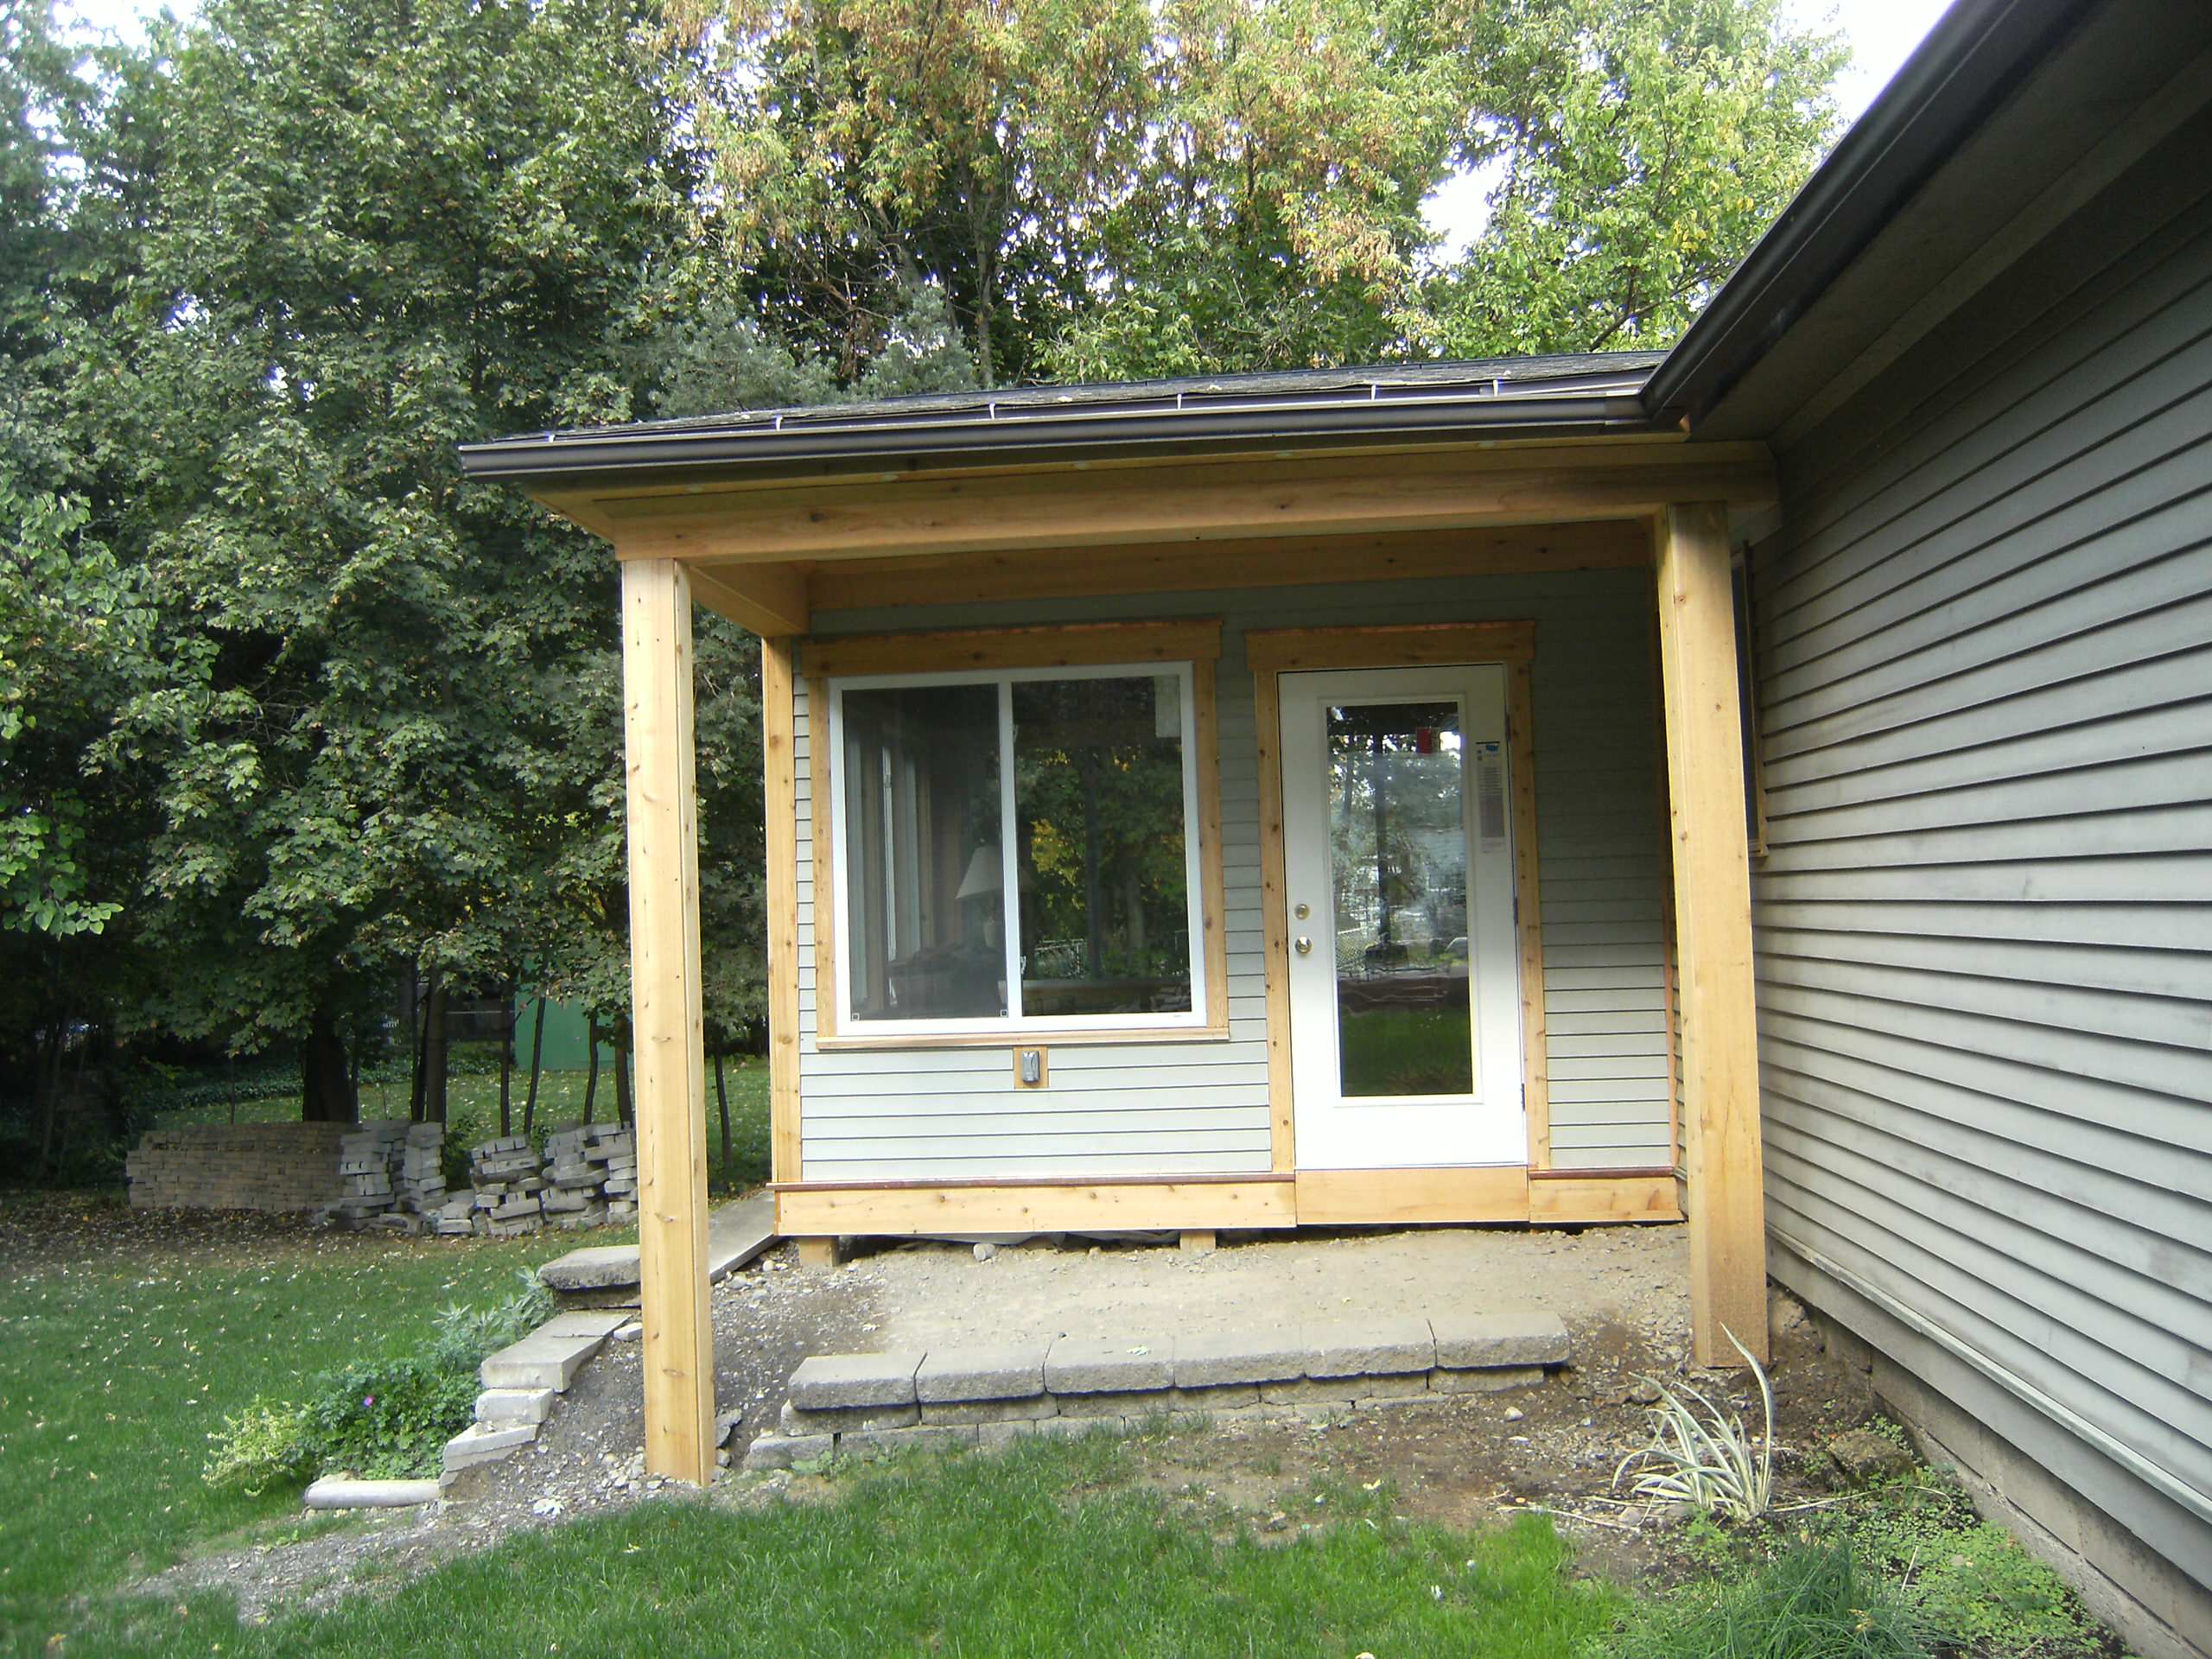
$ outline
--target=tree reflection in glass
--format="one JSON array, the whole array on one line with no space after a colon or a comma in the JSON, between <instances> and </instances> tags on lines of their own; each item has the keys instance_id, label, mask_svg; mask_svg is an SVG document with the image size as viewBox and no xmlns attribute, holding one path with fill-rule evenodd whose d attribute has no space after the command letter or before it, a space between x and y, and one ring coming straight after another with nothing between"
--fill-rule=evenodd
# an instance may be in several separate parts
<instances>
[{"instance_id":1,"label":"tree reflection in glass","mask_svg":"<svg viewBox=\"0 0 2212 1659\"><path fill-rule=\"evenodd\" d=\"M1332 706L1327 713L1330 836L1341 1091L1346 1097L1471 1095L1474 1084L1470 995L1464 742L1456 702Z\"/></svg>"}]
</instances>

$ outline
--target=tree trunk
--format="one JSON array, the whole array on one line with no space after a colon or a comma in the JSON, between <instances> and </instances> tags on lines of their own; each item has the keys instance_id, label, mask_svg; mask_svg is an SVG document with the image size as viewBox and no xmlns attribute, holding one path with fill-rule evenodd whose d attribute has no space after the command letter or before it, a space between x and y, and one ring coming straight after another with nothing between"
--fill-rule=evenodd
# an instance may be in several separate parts
<instances>
[{"instance_id":1,"label":"tree trunk","mask_svg":"<svg viewBox=\"0 0 2212 1659\"><path fill-rule=\"evenodd\" d=\"M503 1137L512 1135L511 1084L512 1064L512 1035L518 1018L515 1001L515 982L511 976L505 987L505 1014L499 1039L499 1134Z\"/></svg>"},{"instance_id":2,"label":"tree trunk","mask_svg":"<svg viewBox=\"0 0 2212 1659\"><path fill-rule=\"evenodd\" d=\"M536 1001L530 1073L525 1098L524 1118L524 1133L528 1135L532 1130L540 1082L545 1000L541 994Z\"/></svg>"},{"instance_id":3,"label":"tree trunk","mask_svg":"<svg viewBox=\"0 0 2212 1659\"><path fill-rule=\"evenodd\" d=\"M423 1120L444 1123L447 1118L448 1044L446 1020L448 991L442 972L434 970L429 993L424 1007L424 1032L423 1047Z\"/></svg>"},{"instance_id":4,"label":"tree trunk","mask_svg":"<svg viewBox=\"0 0 2212 1659\"><path fill-rule=\"evenodd\" d=\"M595 1094L599 1072L599 1027L594 1020L588 1020L587 1036L588 1054L587 1086L582 1120L585 1125L593 1123Z\"/></svg>"},{"instance_id":5,"label":"tree trunk","mask_svg":"<svg viewBox=\"0 0 2212 1659\"><path fill-rule=\"evenodd\" d=\"M43 1065L44 1100L39 1166L41 1173L50 1175L54 1173L58 1122L61 1089L61 1074L69 1022L65 1014L56 1018Z\"/></svg>"},{"instance_id":6,"label":"tree trunk","mask_svg":"<svg viewBox=\"0 0 2212 1659\"><path fill-rule=\"evenodd\" d=\"M302 1049L302 1116L305 1122L350 1123L358 1122L358 1103L351 1083L346 1045L338 1032L335 1014L327 1006L318 1006L311 1014L308 1030Z\"/></svg>"},{"instance_id":7,"label":"tree trunk","mask_svg":"<svg viewBox=\"0 0 2212 1659\"><path fill-rule=\"evenodd\" d=\"M720 1119L722 1176L726 1184L731 1180L731 1127L724 1070L724 1057L718 1049L714 1058L715 1078Z\"/></svg>"},{"instance_id":8,"label":"tree trunk","mask_svg":"<svg viewBox=\"0 0 2212 1659\"><path fill-rule=\"evenodd\" d=\"M614 1064L614 1080L619 1121L624 1128L632 1128L634 1123L633 1107L631 1093L630 1058L628 1047L618 1044L615 1049Z\"/></svg>"},{"instance_id":9,"label":"tree trunk","mask_svg":"<svg viewBox=\"0 0 2212 1659\"><path fill-rule=\"evenodd\" d=\"M410 1122L424 1122L425 1090L426 1081L425 1047L428 1033L425 1018L426 1001L419 972L410 963L407 987L410 1040L410 1076L409 1114Z\"/></svg>"}]
</instances>

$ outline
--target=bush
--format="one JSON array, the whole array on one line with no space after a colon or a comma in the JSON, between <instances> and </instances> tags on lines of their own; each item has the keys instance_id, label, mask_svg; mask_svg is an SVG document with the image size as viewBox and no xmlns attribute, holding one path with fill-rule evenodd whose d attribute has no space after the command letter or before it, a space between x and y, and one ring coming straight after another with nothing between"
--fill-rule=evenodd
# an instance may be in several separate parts
<instances>
[{"instance_id":1,"label":"bush","mask_svg":"<svg viewBox=\"0 0 2212 1659\"><path fill-rule=\"evenodd\" d=\"M366 1363L317 1376L303 1406L260 1398L211 1438L216 1448L202 1471L207 1484L257 1494L270 1485L320 1473L346 1473L365 1478L424 1478L439 1472L443 1445L473 1421L480 1363L487 1355L525 1335L553 1312L554 1298L532 1274L525 1273L522 1289L489 1309L453 1304L438 1313L431 1342L420 1354Z\"/></svg>"},{"instance_id":2,"label":"bush","mask_svg":"<svg viewBox=\"0 0 2212 1659\"><path fill-rule=\"evenodd\" d=\"M443 1445L472 1421L479 1386L473 1370L441 1363L424 1355L348 1368L321 1377L305 1409L306 1436L322 1473L342 1472L365 1478L418 1478L438 1473Z\"/></svg>"},{"instance_id":3,"label":"bush","mask_svg":"<svg viewBox=\"0 0 2212 1659\"><path fill-rule=\"evenodd\" d=\"M1695 1583L1671 1598L1642 1606L1610 1649L1615 1659L1928 1659L1929 1650L1917 1616L1885 1578L1859 1562L1846 1543L1800 1546L1733 1583Z\"/></svg>"},{"instance_id":4,"label":"bush","mask_svg":"<svg viewBox=\"0 0 2212 1659\"><path fill-rule=\"evenodd\" d=\"M314 1465L304 1410L292 1403L257 1397L241 1414L226 1418L221 1432L209 1435L216 1448L203 1469L203 1480L218 1490L237 1490L256 1497L270 1485L302 1480Z\"/></svg>"}]
</instances>

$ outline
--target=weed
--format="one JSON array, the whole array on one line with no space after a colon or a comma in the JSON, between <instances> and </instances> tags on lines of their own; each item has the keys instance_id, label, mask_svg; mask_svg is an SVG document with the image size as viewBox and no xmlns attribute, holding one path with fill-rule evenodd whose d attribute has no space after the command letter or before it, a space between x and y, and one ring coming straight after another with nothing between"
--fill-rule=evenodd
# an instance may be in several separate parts
<instances>
[{"instance_id":1,"label":"weed","mask_svg":"<svg viewBox=\"0 0 2212 1659\"><path fill-rule=\"evenodd\" d=\"M1977 1655L2034 1656L2034 1659L2088 1659L2104 1651L2096 1625L2058 1575L2030 1556L2005 1530L1983 1520L1955 1480L1938 1471L1924 1471L1848 1508L1834 1523L1838 1533L1871 1564L1904 1580L1905 1595L1936 1638Z\"/></svg>"},{"instance_id":2,"label":"weed","mask_svg":"<svg viewBox=\"0 0 2212 1659\"><path fill-rule=\"evenodd\" d=\"M1614 1475L1616 1487L1634 1465L1642 1468L1632 1491L1637 1496L1660 1501L1688 1503L1701 1511L1719 1511L1738 1522L1756 1519L1768 1511L1772 1497L1774 1395L1764 1369L1730 1331L1727 1337L1749 1363L1758 1381L1764 1408L1764 1431L1756 1453L1740 1414L1723 1408L1699 1389L1685 1382L1676 1388L1650 1378L1662 1398L1651 1414L1652 1440L1622 1460Z\"/></svg>"},{"instance_id":3,"label":"weed","mask_svg":"<svg viewBox=\"0 0 2212 1659\"><path fill-rule=\"evenodd\" d=\"M1838 1541L1796 1548L1734 1582L1699 1581L1662 1600L1643 1604L1608 1650L1612 1659L1926 1659L1929 1651L1918 1615L1892 1584L1857 1560L1847 1544Z\"/></svg>"}]
</instances>

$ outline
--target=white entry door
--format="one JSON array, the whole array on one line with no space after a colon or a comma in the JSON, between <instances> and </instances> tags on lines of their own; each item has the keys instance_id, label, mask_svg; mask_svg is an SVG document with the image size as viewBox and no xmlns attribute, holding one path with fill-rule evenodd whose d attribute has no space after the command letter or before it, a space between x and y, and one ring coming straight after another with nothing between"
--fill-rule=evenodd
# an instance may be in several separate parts
<instances>
[{"instance_id":1,"label":"white entry door","mask_svg":"<svg viewBox=\"0 0 2212 1659\"><path fill-rule=\"evenodd\" d=\"M1311 1169L1527 1163L1503 666L1478 665L1287 673L1279 680L1296 1162Z\"/></svg>"}]
</instances>

